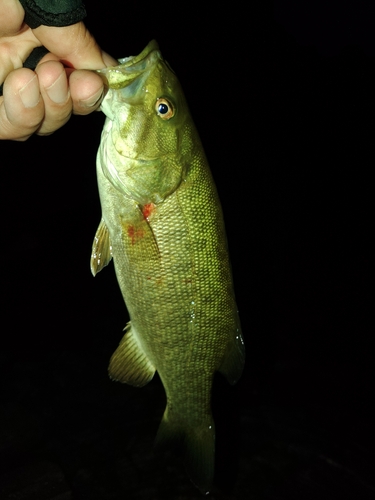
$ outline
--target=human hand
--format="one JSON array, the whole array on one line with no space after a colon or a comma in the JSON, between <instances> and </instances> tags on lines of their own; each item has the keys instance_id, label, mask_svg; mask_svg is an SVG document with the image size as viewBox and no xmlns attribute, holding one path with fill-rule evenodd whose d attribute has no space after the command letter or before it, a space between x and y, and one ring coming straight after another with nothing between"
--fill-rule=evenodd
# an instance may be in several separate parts
<instances>
[{"instance_id":1,"label":"human hand","mask_svg":"<svg viewBox=\"0 0 375 500\"><path fill-rule=\"evenodd\" d=\"M24 11L18 0L0 0L0 83L4 82L3 89L3 97L0 97L0 139L24 141L35 133L39 135L49 135L65 124L72 114L87 115L99 107L104 88L103 81L99 75L89 70L101 69L107 66L119 64L116 60L101 50L82 22L66 27L39 26L35 30L24 24ZM40 46L46 47L50 52L43 57L34 71L21 67L33 49Z\"/></svg>"}]
</instances>

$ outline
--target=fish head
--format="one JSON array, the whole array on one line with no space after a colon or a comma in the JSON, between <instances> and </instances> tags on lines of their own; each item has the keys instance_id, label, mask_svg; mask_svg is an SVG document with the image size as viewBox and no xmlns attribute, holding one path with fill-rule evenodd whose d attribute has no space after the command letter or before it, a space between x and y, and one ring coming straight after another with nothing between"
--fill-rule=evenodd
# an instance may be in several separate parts
<instances>
[{"instance_id":1,"label":"fish head","mask_svg":"<svg viewBox=\"0 0 375 500\"><path fill-rule=\"evenodd\" d=\"M102 138L102 169L107 178L125 193L141 203L160 202L178 187L185 175L188 162L180 160L191 148L193 141L191 134L191 121L184 95L176 75L162 56L156 41L153 41L137 56L120 59L118 66L106 68L98 71L104 76L108 86L108 91L100 107L107 117Z\"/></svg>"}]
</instances>

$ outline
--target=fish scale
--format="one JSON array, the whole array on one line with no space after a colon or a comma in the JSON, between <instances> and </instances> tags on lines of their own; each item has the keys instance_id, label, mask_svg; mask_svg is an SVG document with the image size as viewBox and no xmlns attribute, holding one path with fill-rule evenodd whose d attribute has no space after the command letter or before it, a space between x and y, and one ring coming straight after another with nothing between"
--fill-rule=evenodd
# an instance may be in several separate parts
<instances>
[{"instance_id":1,"label":"fish scale","mask_svg":"<svg viewBox=\"0 0 375 500\"><path fill-rule=\"evenodd\" d=\"M215 427L210 408L211 388L215 371L220 370L230 383L235 383L242 373L245 353L234 293L222 212L217 193L201 143L176 76L162 58L157 43L153 40L139 56L123 59L119 66L100 70L108 81L109 89L101 108L107 116L97 157L97 176L102 209L102 219L94 240L90 267L94 275L113 259L118 282L130 316L124 337L111 359L109 368L110 378L140 387L149 382L157 369L166 392L167 405L155 442L160 447L176 442L182 447L187 471L192 481L205 494L212 488L214 469Z\"/></svg>"}]
</instances>

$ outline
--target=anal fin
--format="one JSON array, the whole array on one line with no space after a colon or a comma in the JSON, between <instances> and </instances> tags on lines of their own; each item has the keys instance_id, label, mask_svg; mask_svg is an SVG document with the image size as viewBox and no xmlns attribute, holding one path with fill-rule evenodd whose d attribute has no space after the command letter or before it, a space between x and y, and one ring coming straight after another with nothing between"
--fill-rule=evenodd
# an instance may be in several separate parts
<instances>
[{"instance_id":1,"label":"anal fin","mask_svg":"<svg viewBox=\"0 0 375 500\"><path fill-rule=\"evenodd\" d=\"M135 334L131 326L130 321L125 328L126 332L114 354L112 355L109 366L109 374L112 379L137 387L141 387L147 384L153 377L155 373L155 368L148 359L138 342Z\"/></svg>"}]
</instances>

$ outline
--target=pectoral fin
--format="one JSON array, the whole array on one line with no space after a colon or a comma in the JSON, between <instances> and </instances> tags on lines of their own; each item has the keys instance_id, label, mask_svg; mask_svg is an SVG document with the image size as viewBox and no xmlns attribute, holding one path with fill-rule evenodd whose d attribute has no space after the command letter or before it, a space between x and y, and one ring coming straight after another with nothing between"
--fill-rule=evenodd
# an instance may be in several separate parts
<instances>
[{"instance_id":1,"label":"pectoral fin","mask_svg":"<svg viewBox=\"0 0 375 500\"><path fill-rule=\"evenodd\" d=\"M112 258L112 249L110 241L109 233L106 225L103 218L101 221L95 235L92 247L92 251L90 263L91 271L94 276L100 271L109 263Z\"/></svg>"},{"instance_id":2,"label":"pectoral fin","mask_svg":"<svg viewBox=\"0 0 375 500\"><path fill-rule=\"evenodd\" d=\"M138 387L146 385L153 377L155 372L155 368L150 362L138 342L130 322L126 325L126 332L118 347L111 358L109 368L109 374L112 379Z\"/></svg>"}]
</instances>

